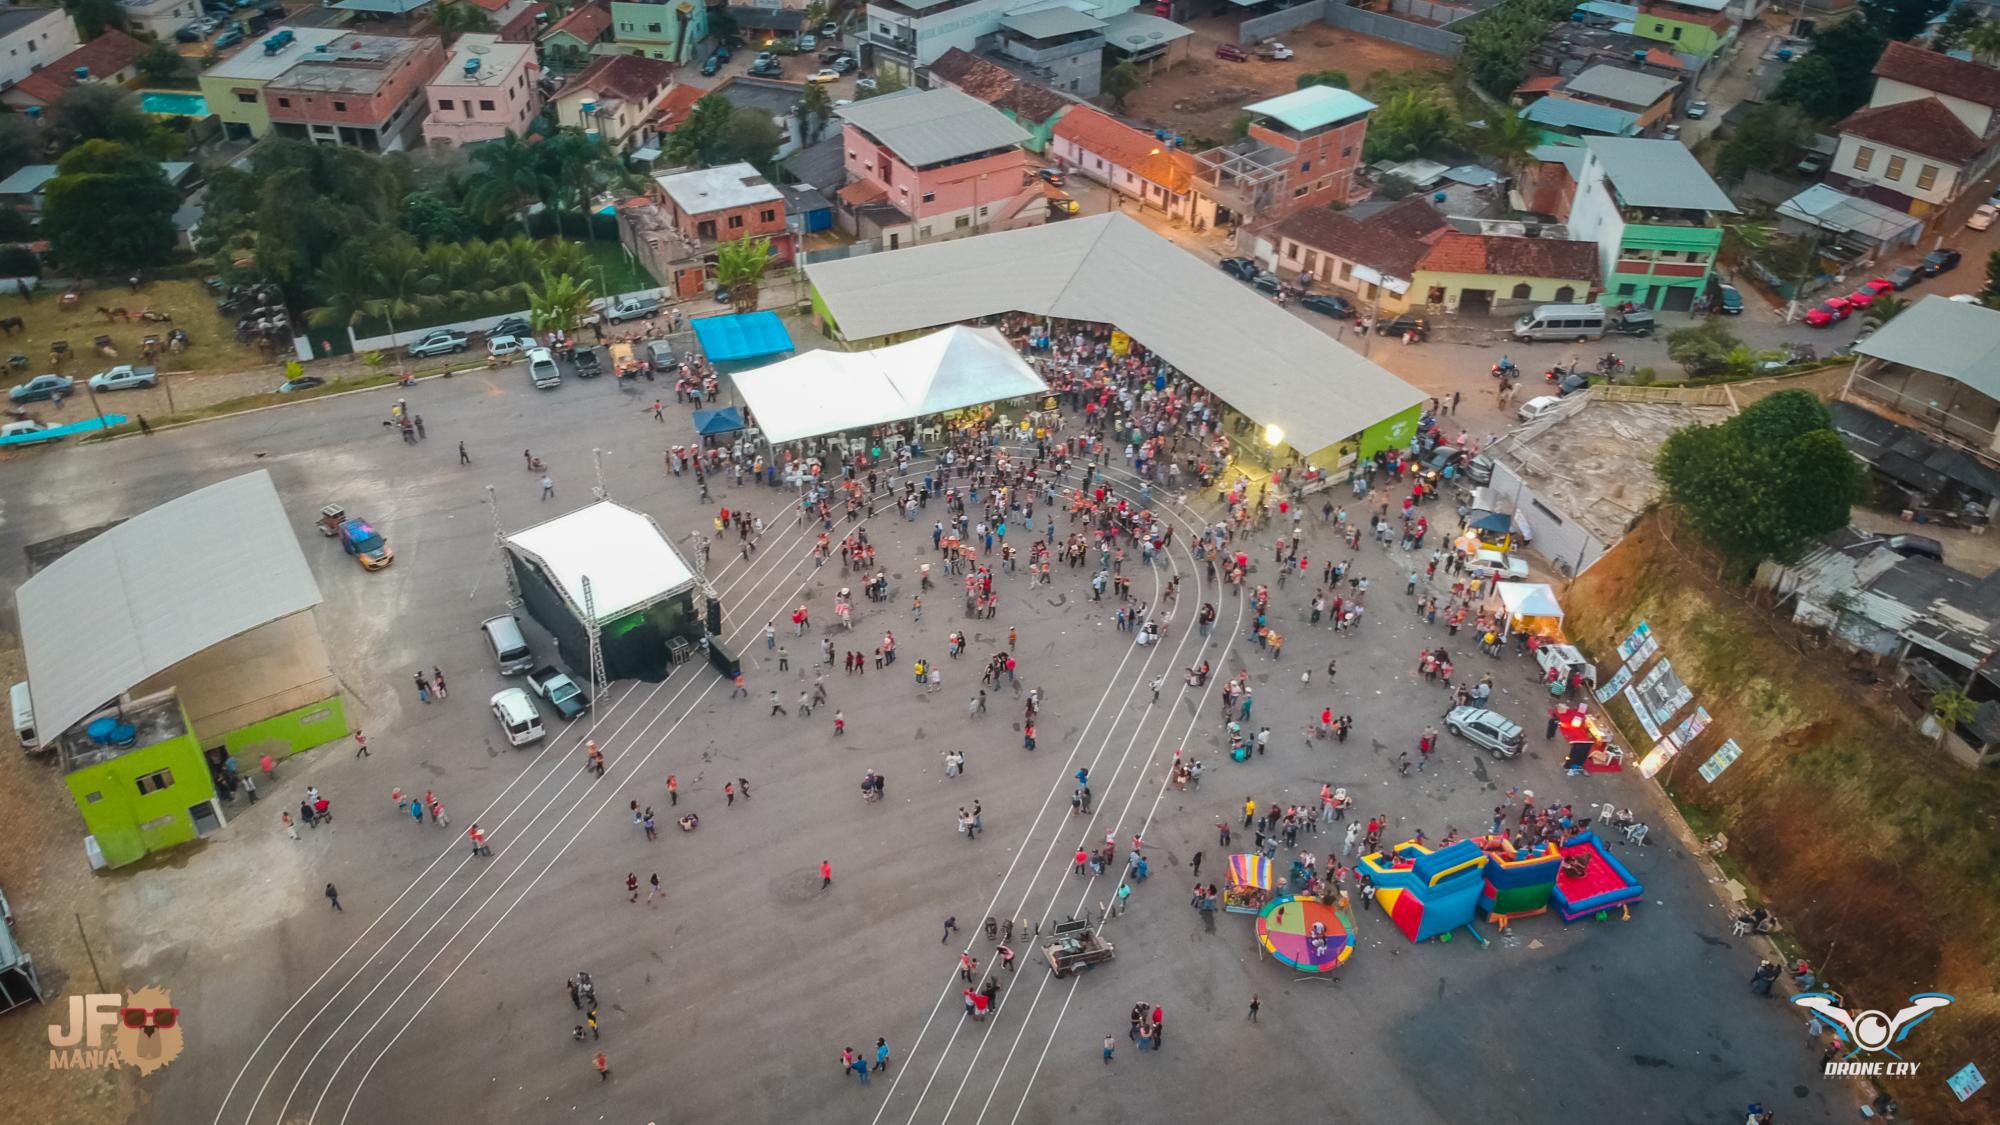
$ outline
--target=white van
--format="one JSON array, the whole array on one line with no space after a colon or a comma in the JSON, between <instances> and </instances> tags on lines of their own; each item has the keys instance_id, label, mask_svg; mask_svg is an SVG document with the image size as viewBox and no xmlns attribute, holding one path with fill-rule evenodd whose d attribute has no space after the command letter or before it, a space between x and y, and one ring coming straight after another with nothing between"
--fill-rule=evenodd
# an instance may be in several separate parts
<instances>
[{"instance_id":1,"label":"white van","mask_svg":"<svg viewBox=\"0 0 2000 1125\"><path fill-rule=\"evenodd\" d=\"M1532 341L1599 339L1603 336L1607 320L1604 307L1594 304L1575 305L1544 305L1521 317L1515 323L1512 334L1517 340Z\"/></svg>"},{"instance_id":2,"label":"white van","mask_svg":"<svg viewBox=\"0 0 2000 1125\"><path fill-rule=\"evenodd\" d=\"M490 700L493 713L511 745L518 746L541 740L545 733L538 711L529 695L519 688L507 688L493 695Z\"/></svg>"},{"instance_id":3,"label":"white van","mask_svg":"<svg viewBox=\"0 0 2000 1125\"><path fill-rule=\"evenodd\" d=\"M24 681L12 685L10 692L10 706L14 730L23 750L33 750L39 746L30 694L29 684Z\"/></svg>"},{"instance_id":4,"label":"white van","mask_svg":"<svg viewBox=\"0 0 2000 1125\"><path fill-rule=\"evenodd\" d=\"M1517 415L1521 422L1526 423L1534 421L1552 413L1565 404L1567 400L1559 396L1545 395L1528 400L1518 408Z\"/></svg>"},{"instance_id":5,"label":"white van","mask_svg":"<svg viewBox=\"0 0 2000 1125\"><path fill-rule=\"evenodd\" d=\"M535 659L521 630L519 620L511 615L502 615L484 621L481 627L503 675L516 675L534 668Z\"/></svg>"}]
</instances>

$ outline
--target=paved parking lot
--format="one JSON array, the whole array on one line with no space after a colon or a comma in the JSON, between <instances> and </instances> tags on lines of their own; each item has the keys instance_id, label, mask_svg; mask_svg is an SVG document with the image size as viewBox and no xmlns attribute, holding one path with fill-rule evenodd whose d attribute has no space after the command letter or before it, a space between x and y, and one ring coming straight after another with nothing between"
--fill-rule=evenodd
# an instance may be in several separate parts
<instances>
[{"instance_id":1,"label":"paved parking lot","mask_svg":"<svg viewBox=\"0 0 2000 1125\"><path fill-rule=\"evenodd\" d=\"M1629 804L1661 824L1652 790L1629 775L1568 781L1537 739L1523 759L1496 763L1449 739L1424 773L1398 778L1392 762L1444 708L1442 690L1415 677L1416 650L1447 641L1398 599L1408 558L1364 546L1357 566L1375 579L1366 629L1343 637L1305 626L1306 586L1273 591L1288 642L1281 662L1246 644L1242 605L1205 588L1184 546L1213 503L1162 504L1176 524L1183 626L1200 600L1219 601L1222 627L1209 640L1181 627L1157 648L1134 647L1073 570L1038 591L1003 575L998 619L965 621L953 589L937 590L921 624L906 609L930 526L879 515L867 525L896 586L891 610L864 601L850 648L869 650L892 627L904 659L894 668L827 684L848 732L835 740L829 714L770 716L770 689L792 710L819 633L785 638L790 672L755 638L802 601L825 623L839 575L811 567L781 491L718 486L715 503L763 514L774 527L748 561L716 543L714 570L730 638L747 647L750 700L692 666L660 685L614 684L594 721L610 767L602 781L583 774L577 726L523 750L499 740L484 700L499 685L474 631L505 599L492 535L587 502L597 449L610 496L653 513L674 536L706 534L712 510L661 468L661 450L690 436L684 407L652 420L653 387L622 395L607 378L540 393L506 370L322 401L25 461L0 537L0 575L19 581L25 544L122 516L255 466L272 470L327 598L318 615L374 757L330 746L285 769L272 797L315 783L333 799L339 822L290 842L267 801L174 862L103 877L120 975L167 986L188 1015L188 1056L150 1083L149 1121L366 1121L442 1111L470 1119L969 1121L1180 1120L1242 1111L1358 1120L1544 1122L1626 1106L1643 1118L1731 1121L1751 1099L1777 1103L1786 1122L1849 1113L1796 1035L1804 1023L1744 989L1756 952L1730 932L1701 871L1675 844L1622 852L1649 892L1628 923L1524 919L1505 940L1410 946L1373 913L1359 916L1359 951L1337 981L1299 978L1256 954L1248 918L1222 915L1210 932L1186 905L1195 853L1211 879L1224 863L1213 825L1244 800L1311 802L1324 780L1358 795L1357 815L1387 814L1391 837L1479 828L1510 786L1532 788L1542 800ZM962 944L991 959L978 925L991 913L1046 926L1110 901L1112 883L1070 875L1069 852L1109 832L1145 836L1153 873L1106 929L1117 959L1082 978L1055 982L1024 957L989 1022L961 1019L954 959ZM1183 688L1180 670L1207 658L1222 675L1247 667L1272 750L1242 766L1226 761L1215 699ZM979 665L1016 628L1022 685L1047 692L1038 751L1022 749L1016 693L995 687L987 716L968 717ZM394 567L365 574L310 529L313 512L331 500L377 523L398 550ZM413 824L385 800L391 786L439 792L458 830L476 819L491 832L495 857L473 860L451 832ZM1540 691L1512 658L1492 664L1467 653L1463 669L1496 674L1498 707L1539 733ZM597 979L604 1039L577 1045L562 980L582 968ZM935 696L917 690L906 668L962 628L973 638ZM1173 1041L1157 1056L1132 1049L1123 1015L1141 999L1164 1007ZM841 1047L871 1050L880 1035L897 1061L863 1090L837 1070ZM1308 747L1299 730L1324 705L1355 716L1354 740ZM427 417L429 440L409 447L381 425L397 393ZM448 702L421 706L408 690L409 669L434 664L452 676ZM1175 748L1208 762L1204 786L1185 794L1164 784ZM1071 774L1090 767L1095 815L1070 817ZM626 872L666 884L664 904L626 901ZM954 832L955 809L979 801L988 833L974 840ZM649 843L629 819L632 799L661 813L662 839ZM558 495L545 503L521 450L547 458ZM888 800L864 804L856 786L868 769L888 776ZM1157 603L1170 569L1138 573L1135 596ZM968 752L966 776L942 776L942 751ZM742 776L755 796L726 805L722 783ZM695 835L671 830L673 813L701 813ZM331 914L319 890L338 883L346 911ZM1307 554L1331 550L1331 536L1309 528ZM1109 1068L1098 1057L1106 1033L1123 1048ZM595 1077L591 1047L606 1051L613 1077Z\"/></svg>"}]
</instances>

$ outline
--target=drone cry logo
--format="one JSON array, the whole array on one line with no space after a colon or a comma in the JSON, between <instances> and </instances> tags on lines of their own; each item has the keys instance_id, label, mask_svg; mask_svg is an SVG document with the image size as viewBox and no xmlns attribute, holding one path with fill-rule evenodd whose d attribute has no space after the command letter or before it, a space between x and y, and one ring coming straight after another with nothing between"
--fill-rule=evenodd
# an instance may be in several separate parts
<instances>
[{"instance_id":1,"label":"drone cry logo","mask_svg":"<svg viewBox=\"0 0 2000 1125\"><path fill-rule=\"evenodd\" d=\"M1839 1005L1839 998L1831 993L1803 993L1791 999L1794 1004L1812 1011L1816 1020L1833 1031L1838 1038L1852 1048L1841 1060L1827 1062L1824 1072L1825 1077L1869 1077L1914 1075L1921 1064L1903 1061L1891 1047L1907 1038L1914 1027L1939 1010L1953 1003L1955 998L1943 993L1924 993L1910 996L1908 1005L1892 1016L1879 1010L1851 1011ZM1878 1061L1855 1061L1855 1057L1865 1052L1886 1054L1898 1060L1893 1063Z\"/></svg>"},{"instance_id":2,"label":"drone cry logo","mask_svg":"<svg viewBox=\"0 0 2000 1125\"><path fill-rule=\"evenodd\" d=\"M172 1062L182 1052L183 1035L177 1010L165 989L144 988L127 997L116 994L71 995L68 999L68 1023L49 1025L51 1069L101 1069L129 1065L148 1075Z\"/></svg>"}]
</instances>

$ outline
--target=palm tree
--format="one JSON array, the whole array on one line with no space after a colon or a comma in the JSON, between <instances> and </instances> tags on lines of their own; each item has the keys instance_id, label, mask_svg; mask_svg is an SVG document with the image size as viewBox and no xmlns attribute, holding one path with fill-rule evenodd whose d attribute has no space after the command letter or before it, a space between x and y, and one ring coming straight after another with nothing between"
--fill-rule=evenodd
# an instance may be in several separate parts
<instances>
[{"instance_id":1,"label":"palm tree","mask_svg":"<svg viewBox=\"0 0 2000 1125\"><path fill-rule=\"evenodd\" d=\"M566 273L554 274L544 271L541 276L539 286L531 286L527 292L530 308L530 322L536 333L559 332L566 334L573 333L581 320L588 312L594 299L592 284L588 278L581 281Z\"/></svg>"},{"instance_id":2,"label":"palm tree","mask_svg":"<svg viewBox=\"0 0 2000 1125\"><path fill-rule=\"evenodd\" d=\"M350 243L326 259L314 279L314 287L325 295L326 304L307 310L307 320L311 327L344 329L359 321L366 313L366 305L377 279L363 248Z\"/></svg>"},{"instance_id":3,"label":"palm tree","mask_svg":"<svg viewBox=\"0 0 2000 1125\"><path fill-rule=\"evenodd\" d=\"M459 0L440 0L434 10L433 27L449 42L468 32L486 32L494 30L495 24L490 14L476 5Z\"/></svg>"},{"instance_id":4,"label":"palm tree","mask_svg":"<svg viewBox=\"0 0 2000 1125\"><path fill-rule=\"evenodd\" d=\"M396 331L395 323L399 318L407 322L438 304L438 277L428 269L425 253L406 241L380 246L372 256L371 265L377 279L373 290L379 295L365 304L368 314L382 318L387 322L392 336Z\"/></svg>"},{"instance_id":5,"label":"palm tree","mask_svg":"<svg viewBox=\"0 0 2000 1125\"><path fill-rule=\"evenodd\" d=\"M1931 700L1931 711L1941 724L1940 742L1945 734L1970 721L1976 714L1978 705L1963 691L1955 689L1945 689L1935 693Z\"/></svg>"},{"instance_id":6,"label":"palm tree","mask_svg":"<svg viewBox=\"0 0 2000 1125\"><path fill-rule=\"evenodd\" d=\"M527 143L510 130L498 139L474 146L471 158L479 170L466 197L466 204L488 223L509 215L519 216L525 233L533 234L528 224L527 207L534 202L546 203L556 190L555 180L545 172L538 146Z\"/></svg>"},{"instance_id":7,"label":"palm tree","mask_svg":"<svg viewBox=\"0 0 2000 1125\"><path fill-rule=\"evenodd\" d=\"M1540 126L1516 113L1510 112L1503 116L1492 116L1487 119L1486 128L1480 137L1478 147L1481 154L1497 159L1510 174L1518 174L1519 169L1525 166L1531 157L1532 150L1543 143Z\"/></svg>"},{"instance_id":8,"label":"palm tree","mask_svg":"<svg viewBox=\"0 0 2000 1125\"><path fill-rule=\"evenodd\" d=\"M718 284L728 290L735 310L740 313L752 311L757 308L759 283L768 265L771 245L769 238L752 239L747 236L739 240L717 243L716 277Z\"/></svg>"},{"instance_id":9,"label":"palm tree","mask_svg":"<svg viewBox=\"0 0 2000 1125\"><path fill-rule=\"evenodd\" d=\"M824 84L812 83L804 91L800 104L800 111L805 137L805 144L817 143L830 120L833 110L832 102Z\"/></svg>"},{"instance_id":10,"label":"palm tree","mask_svg":"<svg viewBox=\"0 0 2000 1125\"><path fill-rule=\"evenodd\" d=\"M2000 20L1989 19L1977 24L1966 32L1961 41L1962 45L1971 51L1977 58L1989 62L2000 61Z\"/></svg>"},{"instance_id":11,"label":"palm tree","mask_svg":"<svg viewBox=\"0 0 2000 1125\"><path fill-rule=\"evenodd\" d=\"M1864 330L1871 331L1882 326L1911 307L1909 300L1886 293L1874 298L1863 317L1862 323Z\"/></svg>"},{"instance_id":12,"label":"palm tree","mask_svg":"<svg viewBox=\"0 0 2000 1125\"><path fill-rule=\"evenodd\" d=\"M594 232L589 213L590 203L598 188L612 180L620 166L611 149L600 140L594 140L577 127L565 127L538 145L542 167L556 186L555 197L558 209L571 200L583 216L586 241L594 241Z\"/></svg>"},{"instance_id":13,"label":"palm tree","mask_svg":"<svg viewBox=\"0 0 2000 1125\"><path fill-rule=\"evenodd\" d=\"M572 241L552 238L543 241L538 246L539 271L555 274L567 274L578 277L587 276L591 268L592 260L590 253L582 246Z\"/></svg>"}]
</instances>

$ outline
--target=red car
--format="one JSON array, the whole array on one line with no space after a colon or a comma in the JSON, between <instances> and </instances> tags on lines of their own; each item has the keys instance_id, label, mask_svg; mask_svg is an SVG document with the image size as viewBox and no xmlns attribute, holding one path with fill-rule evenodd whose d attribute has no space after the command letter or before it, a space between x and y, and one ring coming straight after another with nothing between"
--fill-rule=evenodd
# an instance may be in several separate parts
<instances>
[{"instance_id":1,"label":"red car","mask_svg":"<svg viewBox=\"0 0 2000 1125\"><path fill-rule=\"evenodd\" d=\"M1863 288L1875 295L1879 295L1892 292L1897 288L1894 282L1886 278L1878 277L1864 283Z\"/></svg>"},{"instance_id":2,"label":"red car","mask_svg":"<svg viewBox=\"0 0 2000 1125\"><path fill-rule=\"evenodd\" d=\"M1248 53L1241 47L1232 43L1224 43L1218 45L1215 50L1215 57L1229 61L1247 61Z\"/></svg>"},{"instance_id":3,"label":"red car","mask_svg":"<svg viewBox=\"0 0 2000 1125\"><path fill-rule=\"evenodd\" d=\"M1823 303L1808 309L1803 318L1808 327L1823 328L1845 318L1845 312L1835 308L1829 303Z\"/></svg>"},{"instance_id":4,"label":"red car","mask_svg":"<svg viewBox=\"0 0 2000 1125\"><path fill-rule=\"evenodd\" d=\"M1878 295L1876 291L1864 285L1846 298L1853 309L1865 309L1869 307Z\"/></svg>"}]
</instances>

